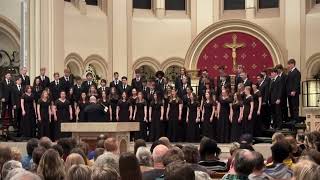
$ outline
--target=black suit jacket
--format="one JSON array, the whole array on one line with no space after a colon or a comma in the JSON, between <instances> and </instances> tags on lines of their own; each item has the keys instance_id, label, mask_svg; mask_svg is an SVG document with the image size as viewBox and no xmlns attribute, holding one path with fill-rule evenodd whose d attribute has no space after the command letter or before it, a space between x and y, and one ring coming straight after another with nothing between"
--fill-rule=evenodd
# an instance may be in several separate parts
<instances>
[{"instance_id":1,"label":"black suit jacket","mask_svg":"<svg viewBox=\"0 0 320 180\"><path fill-rule=\"evenodd\" d=\"M248 79L244 82L243 80L244 83L244 87L249 86L251 87L252 86L252 82Z\"/></svg>"},{"instance_id":2,"label":"black suit jacket","mask_svg":"<svg viewBox=\"0 0 320 180\"><path fill-rule=\"evenodd\" d=\"M126 87L127 88L123 89L123 85L119 86L121 85L118 86L120 95L124 92L126 92L126 93L128 97L131 96L131 92L132 88L130 85L126 85Z\"/></svg>"},{"instance_id":3,"label":"black suit jacket","mask_svg":"<svg viewBox=\"0 0 320 180\"><path fill-rule=\"evenodd\" d=\"M69 76L69 81L66 81L65 77L64 76L60 78L61 85L63 90L67 92L68 94L70 89L71 88L72 88L74 84L74 81L72 76Z\"/></svg>"},{"instance_id":4,"label":"black suit jacket","mask_svg":"<svg viewBox=\"0 0 320 180\"><path fill-rule=\"evenodd\" d=\"M8 85L6 81L7 80L2 80L4 81L1 81L0 86L0 101L3 97L5 100L5 102L7 102L11 103L11 94L12 96L11 88L13 85L13 81L10 80Z\"/></svg>"},{"instance_id":5,"label":"black suit jacket","mask_svg":"<svg viewBox=\"0 0 320 180\"><path fill-rule=\"evenodd\" d=\"M143 86L142 83L143 79L141 77L139 81L135 80L137 79L136 78L132 79L131 85L133 89L134 87L137 91L141 91Z\"/></svg>"},{"instance_id":6,"label":"black suit jacket","mask_svg":"<svg viewBox=\"0 0 320 180\"><path fill-rule=\"evenodd\" d=\"M269 100L270 104L276 104L276 102L278 99L281 100L282 90L282 86L281 81L279 77L278 76L275 80L271 80L270 88L269 95L270 93Z\"/></svg>"},{"instance_id":7,"label":"black suit jacket","mask_svg":"<svg viewBox=\"0 0 320 180\"><path fill-rule=\"evenodd\" d=\"M16 105L17 107L21 107L21 97L24 91L24 87L22 85L20 91L19 90L17 85L13 85L12 88L12 97L11 95L12 102L11 100L12 104L12 105Z\"/></svg>"},{"instance_id":8,"label":"black suit jacket","mask_svg":"<svg viewBox=\"0 0 320 180\"><path fill-rule=\"evenodd\" d=\"M120 80L118 80L118 84L116 86L115 80L114 80L110 82L110 87L109 85L110 89L112 87L116 87L117 90L118 88L118 87L122 85L122 81Z\"/></svg>"},{"instance_id":9,"label":"black suit jacket","mask_svg":"<svg viewBox=\"0 0 320 180\"><path fill-rule=\"evenodd\" d=\"M182 100L184 97L187 93L187 87L191 87L187 85L186 89L185 87L184 89L183 86L179 89L178 90L178 95Z\"/></svg>"},{"instance_id":10,"label":"black suit jacket","mask_svg":"<svg viewBox=\"0 0 320 180\"><path fill-rule=\"evenodd\" d=\"M288 94L289 96L291 92L294 91L299 95L300 93L300 89L301 75L300 71L296 68L292 71L289 71L287 78L286 85L287 96Z\"/></svg>"},{"instance_id":11,"label":"black suit jacket","mask_svg":"<svg viewBox=\"0 0 320 180\"><path fill-rule=\"evenodd\" d=\"M34 79L39 78L40 80L40 84L42 88L43 89L44 89L50 86L50 81L49 77L45 76L44 80L42 82L41 77L42 76L38 76Z\"/></svg>"},{"instance_id":12,"label":"black suit jacket","mask_svg":"<svg viewBox=\"0 0 320 180\"><path fill-rule=\"evenodd\" d=\"M23 77L20 73L18 77L19 77L23 80L22 81L21 85L23 86L30 85L30 77L26 75L23 79Z\"/></svg>"},{"instance_id":13,"label":"black suit jacket","mask_svg":"<svg viewBox=\"0 0 320 180\"><path fill-rule=\"evenodd\" d=\"M58 85L56 85L55 81L53 81L50 83L50 87L49 87L51 94L53 102L54 101L55 101L59 98L60 94L60 93L63 89L63 87L61 83L61 82L60 80Z\"/></svg>"},{"instance_id":14,"label":"black suit jacket","mask_svg":"<svg viewBox=\"0 0 320 180\"><path fill-rule=\"evenodd\" d=\"M101 97L103 89L101 88L103 87L99 87L97 91L98 91L99 97ZM108 96L110 92L110 91L109 87L105 87L104 90L105 91Z\"/></svg>"},{"instance_id":15,"label":"black suit jacket","mask_svg":"<svg viewBox=\"0 0 320 180\"><path fill-rule=\"evenodd\" d=\"M149 87L145 87L145 89L143 86L142 91L143 95L146 100L148 97L148 93L150 92L150 88Z\"/></svg>"},{"instance_id":16,"label":"black suit jacket","mask_svg":"<svg viewBox=\"0 0 320 180\"><path fill-rule=\"evenodd\" d=\"M182 80L180 75L176 77L175 83L175 87L176 89L180 89L182 86ZM190 87L191 85L191 78L188 76L186 76L188 81L187 83Z\"/></svg>"},{"instance_id":17,"label":"black suit jacket","mask_svg":"<svg viewBox=\"0 0 320 180\"><path fill-rule=\"evenodd\" d=\"M269 86L270 88L269 82L266 78L262 83L261 86L259 83L259 87L258 87L262 97L262 103L264 104L268 104L269 100Z\"/></svg>"},{"instance_id":18,"label":"black suit jacket","mask_svg":"<svg viewBox=\"0 0 320 180\"><path fill-rule=\"evenodd\" d=\"M82 84L82 88L83 92L85 92L87 94L89 90L90 86L88 83L88 81L84 81ZM91 85L95 85L93 86L97 87L96 83L93 81L92 80Z\"/></svg>"},{"instance_id":19,"label":"black suit jacket","mask_svg":"<svg viewBox=\"0 0 320 180\"><path fill-rule=\"evenodd\" d=\"M77 84L73 86L73 91L74 97L76 102L79 102L81 94L83 91L83 89L81 85L80 86L78 89L78 85Z\"/></svg>"},{"instance_id":20,"label":"black suit jacket","mask_svg":"<svg viewBox=\"0 0 320 180\"><path fill-rule=\"evenodd\" d=\"M282 73L281 76L279 76L282 86L282 99L285 100L286 100L287 96L286 87L287 75L284 73Z\"/></svg>"},{"instance_id":21,"label":"black suit jacket","mask_svg":"<svg viewBox=\"0 0 320 180\"><path fill-rule=\"evenodd\" d=\"M104 107L99 104L89 104L89 105L85 107L84 112L85 121L92 122L106 122L106 113L104 111Z\"/></svg>"},{"instance_id":22,"label":"black suit jacket","mask_svg":"<svg viewBox=\"0 0 320 180\"><path fill-rule=\"evenodd\" d=\"M238 84L243 82L242 77L241 79L240 75L237 75L235 78L235 91L237 91L238 85Z\"/></svg>"},{"instance_id":23,"label":"black suit jacket","mask_svg":"<svg viewBox=\"0 0 320 180\"><path fill-rule=\"evenodd\" d=\"M232 83L225 81L224 85L223 82L221 82L218 84L217 85L217 90L216 94L217 92L217 97L220 97L222 89L222 85L223 86L227 89L229 89L230 92L231 88L231 84Z\"/></svg>"}]
</instances>

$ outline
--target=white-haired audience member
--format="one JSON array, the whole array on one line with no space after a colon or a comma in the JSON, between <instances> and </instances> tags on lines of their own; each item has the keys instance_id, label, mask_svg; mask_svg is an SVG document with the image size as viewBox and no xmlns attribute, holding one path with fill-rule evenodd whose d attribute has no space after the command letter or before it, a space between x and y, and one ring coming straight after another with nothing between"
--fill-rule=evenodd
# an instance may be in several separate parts
<instances>
[{"instance_id":1,"label":"white-haired audience member","mask_svg":"<svg viewBox=\"0 0 320 180\"><path fill-rule=\"evenodd\" d=\"M140 167L140 168L143 174L143 172L153 169L151 168L152 166L152 156L149 148L145 147L140 147L137 149L136 156L137 157Z\"/></svg>"},{"instance_id":2,"label":"white-haired audience member","mask_svg":"<svg viewBox=\"0 0 320 180\"><path fill-rule=\"evenodd\" d=\"M2 168L1 176L4 180L9 172L10 171L17 168L22 168L22 166L21 162L15 160L11 160L6 162L5 162Z\"/></svg>"}]
</instances>

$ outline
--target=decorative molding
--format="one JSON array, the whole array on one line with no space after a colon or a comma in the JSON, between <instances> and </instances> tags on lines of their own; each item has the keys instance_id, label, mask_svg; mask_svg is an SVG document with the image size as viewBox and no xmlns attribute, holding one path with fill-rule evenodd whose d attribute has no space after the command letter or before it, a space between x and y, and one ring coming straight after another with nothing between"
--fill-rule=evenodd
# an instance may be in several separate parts
<instances>
[{"instance_id":1,"label":"decorative molding","mask_svg":"<svg viewBox=\"0 0 320 180\"><path fill-rule=\"evenodd\" d=\"M200 54L203 50L207 44L215 38L225 33L232 32L241 32L246 33L253 36L257 38L266 46L270 53L272 57L274 64L284 64L284 56L279 44L275 41L273 37L260 26L251 22L245 20L235 19L225 20L215 23L211 25L205 29L194 39L189 48L186 55L184 67L190 70L194 70L197 69L197 64Z\"/></svg>"},{"instance_id":2,"label":"decorative molding","mask_svg":"<svg viewBox=\"0 0 320 180\"><path fill-rule=\"evenodd\" d=\"M312 79L313 79L314 74L312 74L312 69L315 65L319 63L320 65L320 52L316 53L309 57L306 63L306 67L305 65L306 69L307 73L306 72L307 78Z\"/></svg>"},{"instance_id":3,"label":"decorative molding","mask_svg":"<svg viewBox=\"0 0 320 180\"><path fill-rule=\"evenodd\" d=\"M169 67L174 65L176 66L185 67L185 59L178 57L173 57L169 58L162 63L161 66L161 70L165 72Z\"/></svg>"},{"instance_id":4,"label":"decorative molding","mask_svg":"<svg viewBox=\"0 0 320 180\"><path fill-rule=\"evenodd\" d=\"M1 32L7 35L12 41L16 46L17 49L21 48L20 47L20 31L21 31L17 25L12 21L8 18L2 15L0 15L0 32Z\"/></svg>"},{"instance_id":5,"label":"decorative molding","mask_svg":"<svg viewBox=\"0 0 320 180\"><path fill-rule=\"evenodd\" d=\"M144 65L150 66L155 72L156 72L161 69L161 65L160 65L159 61L151 57L142 57L138 59L134 62L134 63L131 69L132 69L133 72L131 73L134 73L134 70L139 68Z\"/></svg>"},{"instance_id":6,"label":"decorative molding","mask_svg":"<svg viewBox=\"0 0 320 180\"><path fill-rule=\"evenodd\" d=\"M104 78L108 78L107 77L109 71L108 64L107 64L105 59L99 55L95 54L88 56L83 63L85 67L90 64L97 64L102 69L103 73L102 77Z\"/></svg>"},{"instance_id":7,"label":"decorative molding","mask_svg":"<svg viewBox=\"0 0 320 180\"><path fill-rule=\"evenodd\" d=\"M79 54L75 53L70 53L70 54L66 56L64 63L67 68L67 65L70 63L75 63L78 67L82 75L84 71L84 66L82 57Z\"/></svg>"}]
</instances>

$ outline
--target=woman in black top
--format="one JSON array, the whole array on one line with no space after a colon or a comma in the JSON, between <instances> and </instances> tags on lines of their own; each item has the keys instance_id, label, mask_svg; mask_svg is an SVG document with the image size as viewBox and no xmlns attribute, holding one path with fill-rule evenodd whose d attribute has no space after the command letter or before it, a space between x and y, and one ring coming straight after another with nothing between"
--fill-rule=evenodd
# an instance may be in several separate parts
<instances>
[{"instance_id":1,"label":"woman in black top","mask_svg":"<svg viewBox=\"0 0 320 180\"><path fill-rule=\"evenodd\" d=\"M253 98L251 94L251 88L250 86L246 86L244 91L245 93L245 98L243 101L244 108L242 126L242 134L248 133L252 135L253 131L253 115L254 103Z\"/></svg>"},{"instance_id":2,"label":"woman in black top","mask_svg":"<svg viewBox=\"0 0 320 180\"><path fill-rule=\"evenodd\" d=\"M202 119L201 117L202 125L202 135L206 137L213 138L215 137L216 127L216 123L214 120L214 116L216 108L216 104L213 100L211 95L210 92L206 92L205 95L205 97L202 103Z\"/></svg>"},{"instance_id":3,"label":"woman in black top","mask_svg":"<svg viewBox=\"0 0 320 180\"><path fill-rule=\"evenodd\" d=\"M131 103L132 111L132 115L134 115L135 110L136 106L136 102L138 98L137 91L134 87L131 91L131 95L132 94L129 99L130 105ZM136 121L136 119L134 118L131 119L134 121Z\"/></svg>"},{"instance_id":4,"label":"woman in black top","mask_svg":"<svg viewBox=\"0 0 320 180\"><path fill-rule=\"evenodd\" d=\"M186 140L189 142L194 142L198 141L199 133L199 128L197 125L197 124L200 120L200 105L197 100L196 94L195 93L191 93L190 97L189 95L190 100L187 105L187 112L186 125L187 123L186 130Z\"/></svg>"},{"instance_id":5,"label":"woman in black top","mask_svg":"<svg viewBox=\"0 0 320 180\"><path fill-rule=\"evenodd\" d=\"M21 100L22 117L21 128L22 133L21 133L23 137L30 137L28 138L36 137L36 105L35 101L34 96L32 93L32 89L31 86L27 85L25 89L25 93L22 95Z\"/></svg>"},{"instance_id":6,"label":"woman in black top","mask_svg":"<svg viewBox=\"0 0 320 180\"><path fill-rule=\"evenodd\" d=\"M104 120L108 122L110 121L112 117L111 108L110 102L108 98L107 93L106 91L102 91L101 94L101 98L99 102L103 107L104 108L105 116Z\"/></svg>"},{"instance_id":7,"label":"woman in black top","mask_svg":"<svg viewBox=\"0 0 320 180\"><path fill-rule=\"evenodd\" d=\"M241 131L241 123L243 115L243 105L240 93L239 94L238 92L234 94L234 98L233 99L231 115L232 119L231 130L231 134L230 136L231 142L238 142L239 138L240 137L242 132Z\"/></svg>"},{"instance_id":8,"label":"woman in black top","mask_svg":"<svg viewBox=\"0 0 320 180\"><path fill-rule=\"evenodd\" d=\"M218 118L217 125L217 141L221 143L229 143L230 141L230 129L232 117L229 115L231 114L230 111L232 111L232 101L230 97L229 96L228 90L224 89L222 89L221 94L221 96L218 101L218 107L217 120Z\"/></svg>"},{"instance_id":9,"label":"woman in black top","mask_svg":"<svg viewBox=\"0 0 320 180\"><path fill-rule=\"evenodd\" d=\"M73 88L70 88L68 93L67 94L68 98L67 98L70 103L70 104L72 108L72 118L74 118L70 120L73 120L70 122L75 122L76 118L75 120L76 116L75 113L76 107L76 103L75 99L74 92Z\"/></svg>"},{"instance_id":10,"label":"woman in black top","mask_svg":"<svg viewBox=\"0 0 320 180\"><path fill-rule=\"evenodd\" d=\"M131 120L132 118L132 108L130 103L127 99L127 93L125 92L123 92L121 96L121 100L118 101L117 108L117 121L123 122L127 122Z\"/></svg>"},{"instance_id":11,"label":"woman in black top","mask_svg":"<svg viewBox=\"0 0 320 180\"><path fill-rule=\"evenodd\" d=\"M49 95L47 91L43 91L41 97L38 101L37 111L39 124L39 138L44 137L50 137L50 131L51 113L51 109L50 105L51 105L49 98Z\"/></svg>"},{"instance_id":12,"label":"woman in black top","mask_svg":"<svg viewBox=\"0 0 320 180\"><path fill-rule=\"evenodd\" d=\"M254 129L253 134L255 136L261 136L262 129L262 125L260 117L261 108L262 104L262 97L261 93L257 87L257 85L256 84L252 84L253 96L254 105L253 116Z\"/></svg>"},{"instance_id":13,"label":"woman in black top","mask_svg":"<svg viewBox=\"0 0 320 180\"><path fill-rule=\"evenodd\" d=\"M55 101L55 108L53 125L53 130L52 139L55 140L59 139L61 136L65 137L69 137L70 135L69 133L65 133L61 134L61 122L69 122L73 119L72 114L72 108L70 103L71 102L66 99L66 93L65 91L61 91L60 94L60 98Z\"/></svg>"},{"instance_id":14,"label":"woman in black top","mask_svg":"<svg viewBox=\"0 0 320 180\"><path fill-rule=\"evenodd\" d=\"M77 104L77 111L76 109L77 121L79 122L83 122L87 121L85 119L85 115L84 111L85 107L89 104L87 100L87 96L85 92L82 92L80 96L79 101Z\"/></svg>"},{"instance_id":15,"label":"woman in black top","mask_svg":"<svg viewBox=\"0 0 320 180\"><path fill-rule=\"evenodd\" d=\"M109 98L111 110L110 109L111 115L112 118L110 120L114 122L117 121L117 106L119 99L119 95L118 95L116 87L111 87L110 91L110 95Z\"/></svg>"},{"instance_id":16,"label":"woman in black top","mask_svg":"<svg viewBox=\"0 0 320 180\"><path fill-rule=\"evenodd\" d=\"M171 95L168 106L166 115L168 120L168 135L169 139L173 142L175 142L179 139L176 138L180 137L179 126L179 121L183 120L182 119L182 110L183 106L182 101L177 95L177 90L174 88L172 88L171 91Z\"/></svg>"},{"instance_id":17,"label":"woman in black top","mask_svg":"<svg viewBox=\"0 0 320 180\"><path fill-rule=\"evenodd\" d=\"M34 81L32 89L32 93L34 96L35 102L39 102L38 101L41 97L43 89L42 88L40 84L40 79L38 78L37 77Z\"/></svg>"},{"instance_id":18,"label":"woman in black top","mask_svg":"<svg viewBox=\"0 0 320 180\"><path fill-rule=\"evenodd\" d=\"M164 110L163 101L159 92L155 92L153 96L153 99L150 104L149 111L149 115L151 124L151 128L150 133L151 133L150 137L150 141L154 141L160 138L163 133L164 135L164 128L162 123L163 119Z\"/></svg>"},{"instance_id":19,"label":"woman in black top","mask_svg":"<svg viewBox=\"0 0 320 180\"><path fill-rule=\"evenodd\" d=\"M140 131L135 133L135 139L142 139L146 140L147 136L147 103L145 99L143 98L143 94L142 92L138 92L137 98L133 101L135 101L134 106L134 111L133 120L139 122L140 126Z\"/></svg>"}]
</instances>

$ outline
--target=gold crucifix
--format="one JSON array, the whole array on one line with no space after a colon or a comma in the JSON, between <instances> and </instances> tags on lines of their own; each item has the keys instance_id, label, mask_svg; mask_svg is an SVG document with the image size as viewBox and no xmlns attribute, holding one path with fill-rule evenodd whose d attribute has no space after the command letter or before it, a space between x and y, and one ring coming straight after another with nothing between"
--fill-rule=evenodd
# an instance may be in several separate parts
<instances>
[{"instance_id":1,"label":"gold crucifix","mask_svg":"<svg viewBox=\"0 0 320 180\"><path fill-rule=\"evenodd\" d=\"M232 35L233 42L231 43L225 43L224 46L226 48L228 48L232 50L232 52L233 66L235 67L237 66L237 62L236 61L237 55L236 50L239 48L245 47L245 43L237 43L237 35L235 34Z\"/></svg>"}]
</instances>

